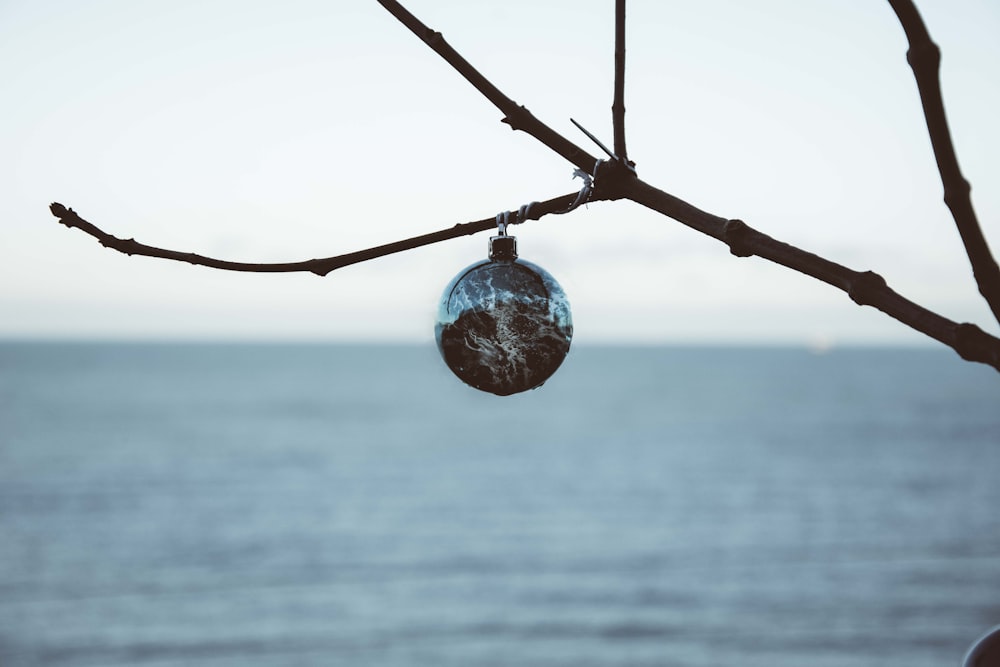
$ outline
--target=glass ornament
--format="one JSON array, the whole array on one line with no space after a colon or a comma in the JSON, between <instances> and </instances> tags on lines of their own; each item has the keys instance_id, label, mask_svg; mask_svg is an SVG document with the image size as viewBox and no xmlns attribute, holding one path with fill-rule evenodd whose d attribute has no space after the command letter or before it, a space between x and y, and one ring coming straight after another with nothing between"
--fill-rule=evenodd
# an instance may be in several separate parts
<instances>
[{"instance_id":1,"label":"glass ornament","mask_svg":"<svg viewBox=\"0 0 1000 667\"><path fill-rule=\"evenodd\" d=\"M479 390L505 396L536 388L548 380L561 364L569 351L573 329L570 307L563 289L548 272L533 263L518 259L515 237L505 235L501 228L501 236L491 236L489 258L466 267L446 287L441 298L435 331L438 348L445 362L455 375L465 383Z\"/></svg>"}]
</instances>

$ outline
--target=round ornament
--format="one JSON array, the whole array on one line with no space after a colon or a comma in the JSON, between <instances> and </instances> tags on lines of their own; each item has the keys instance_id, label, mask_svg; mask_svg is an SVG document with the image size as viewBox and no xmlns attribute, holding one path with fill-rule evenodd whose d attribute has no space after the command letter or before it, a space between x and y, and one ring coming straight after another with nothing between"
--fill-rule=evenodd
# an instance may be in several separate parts
<instances>
[{"instance_id":1,"label":"round ornament","mask_svg":"<svg viewBox=\"0 0 1000 667\"><path fill-rule=\"evenodd\" d=\"M472 264L459 273L447 286L441 298L435 334L438 347L445 362L458 378L476 389L504 396L536 388L545 382L559 367L569 351L573 328L569 303L560 285L548 272L533 263L518 259L515 236L491 236L489 259Z\"/></svg>"}]
</instances>

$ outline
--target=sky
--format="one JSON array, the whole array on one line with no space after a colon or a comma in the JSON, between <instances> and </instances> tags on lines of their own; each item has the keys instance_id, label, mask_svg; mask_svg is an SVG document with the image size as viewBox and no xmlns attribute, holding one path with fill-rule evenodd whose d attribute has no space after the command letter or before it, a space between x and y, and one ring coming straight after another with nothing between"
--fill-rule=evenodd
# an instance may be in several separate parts
<instances>
[{"instance_id":1,"label":"sky","mask_svg":"<svg viewBox=\"0 0 1000 667\"><path fill-rule=\"evenodd\" d=\"M235 273L113 252L82 232L61 227L46 207L57 200L116 237L236 261L283 262L335 255L433 231L580 189L572 166L533 139L500 123L502 114L374 0L265 2L225 0L104 1L0 0L0 338L190 340L430 341L440 292L458 270L485 257L489 233L456 239L334 271L328 275ZM901 294L950 318L999 332L976 289L958 234L945 206L900 25L882 0L630 0L628 14L626 117L629 152L642 179L716 215L743 220L760 231L855 269L877 271ZM725 245L632 202L603 202L514 228L521 256L544 267L562 284L574 309L575 341L653 343L922 344L930 340L871 308L857 307L843 292L762 259L732 257ZM600 151L569 122L572 117L610 146L613 81L613 0L409 0L404 4L514 100L594 155ZM1000 253L1000 9L996 0L921 0L917 4L943 53L942 82L953 138L986 236Z\"/></svg>"}]
</instances>

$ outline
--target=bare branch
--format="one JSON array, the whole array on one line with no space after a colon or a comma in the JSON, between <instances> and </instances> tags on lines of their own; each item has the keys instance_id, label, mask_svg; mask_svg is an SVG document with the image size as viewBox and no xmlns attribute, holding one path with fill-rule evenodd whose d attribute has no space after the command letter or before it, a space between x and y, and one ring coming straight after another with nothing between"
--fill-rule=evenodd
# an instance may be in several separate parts
<instances>
[{"instance_id":1,"label":"bare branch","mask_svg":"<svg viewBox=\"0 0 1000 667\"><path fill-rule=\"evenodd\" d=\"M467 80L495 106L506 115L502 122L509 124L512 129L524 131L585 172L590 173L594 169L597 159L540 121L524 107L517 104L503 93L477 70L446 42L442 34L429 28L395 0L378 0L381 5L437 53Z\"/></svg>"},{"instance_id":2,"label":"bare branch","mask_svg":"<svg viewBox=\"0 0 1000 667\"><path fill-rule=\"evenodd\" d=\"M623 85L624 77L624 0L616 0L616 69L614 114L616 155L610 160L600 162L545 125L498 90L445 42L441 34L430 30L394 0L378 1L466 78L507 116L503 121L530 134L577 166L583 174L595 173L592 187L589 176L582 191L523 207L516 220L537 219L546 214L569 212L585 201L630 199L727 244L734 256L758 256L813 277L846 292L856 304L873 306L899 321L955 349L963 359L987 364L1000 371L1000 340L970 323L955 323L897 294L878 273L854 270L772 238L739 221L712 215L638 179L631 163L625 158ZM960 174L944 115L937 73L938 52L910 0L890 0L912 44L908 57L915 72L948 202L967 248L981 291L1000 320L1000 273L983 238L969 200L969 185ZM53 203L50 210L65 226L78 228L119 252L163 258L227 270L262 272L308 271L323 276L336 268L495 227L496 217L460 224L445 230L336 257L278 264L255 264L225 261L143 245L132 239L118 239L79 217L72 209Z\"/></svg>"},{"instance_id":3,"label":"bare branch","mask_svg":"<svg viewBox=\"0 0 1000 667\"><path fill-rule=\"evenodd\" d=\"M614 99L612 107L613 119L613 133L614 151L617 157L624 161L628 161L625 137L625 128L624 117L625 113L624 98L625 56L625 0L616 0L615 7L615 63L614 86Z\"/></svg>"},{"instance_id":4,"label":"bare branch","mask_svg":"<svg viewBox=\"0 0 1000 667\"><path fill-rule=\"evenodd\" d=\"M1000 322L1000 268L993 257L981 229L970 199L971 186L963 176L959 167L944 109L939 77L940 49L931 39L919 13L911 0L889 0L906 34L909 44L906 58L914 73L935 157L944 188L944 200L951 212L967 252L979 290Z\"/></svg>"},{"instance_id":5,"label":"bare branch","mask_svg":"<svg viewBox=\"0 0 1000 667\"><path fill-rule=\"evenodd\" d=\"M54 202L49 209L64 226L79 229L94 237L104 246L128 255L136 255L166 259L230 271L275 273L288 272L310 272L323 277L338 268L438 242L496 228L496 216L466 223L460 223L450 228L400 241L332 257L285 263L254 263L236 262L206 257L198 254L175 251L142 244L132 239L121 239L105 232L82 218L73 209ZM522 221L529 219L539 219L545 215L565 213L578 201L580 193L572 193L541 202L533 202Z\"/></svg>"},{"instance_id":6,"label":"bare branch","mask_svg":"<svg viewBox=\"0 0 1000 667\"><path fill-rule=\"evenodd\" d=\"M859 272L777 240L752 228L741 221L722 218L703 211L634 177L624 183L625 197L663 214L727 244L732 254L742 257L755 255L813 277L844 291L856 304L872 306L916 330L956 350L963 359L984 363L1000 371L1000 340L986 333L973 324L953 322L903 297L890 288L882 277L871 271Z\"/></svg>"},{"instance_id":7,"label":"bare branch","mask_svg":"<svg viewBox=\"0 0 1000 667\"><path fill-rule=\"evenodd\" d=\"M728 245L732 254L743 257L756 255L818 279L846 292L856 304L873 306L901 322L955 349L963 359L984 363L1000 370L1000 340L984 332L973 324L953 322L903 297L888 287L882 277L870 271L859 272L770 237L737 220L731 220L708 213L635 177L615 178L617 161L605 164L604 187L588 196L589 201L626 198L657 211ZM401 241L338 256L288 263L258 264L227 261L140 244L133 239L120 239L109 234L83 219L72 209L54 202L49 208L64 226L77 228L95 237L103 245L128 255L139 255L173 260L220 269L249 272L310 272L323 276L338 268L433 243L495 228L496 217L458 224L451 228ZM543 215L566 213L580 203L581 193L573 193L522 207L524 218L517 220L540 219Z\"/></svg>"}]
</instances>

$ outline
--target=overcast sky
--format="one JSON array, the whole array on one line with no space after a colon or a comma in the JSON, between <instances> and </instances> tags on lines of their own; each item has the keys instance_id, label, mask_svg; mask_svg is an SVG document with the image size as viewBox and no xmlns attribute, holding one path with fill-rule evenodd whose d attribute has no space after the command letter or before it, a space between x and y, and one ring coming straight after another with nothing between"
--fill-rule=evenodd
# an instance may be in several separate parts
<instances>
[{"instance_id":1,"label":"overcast sky","mask_svg":"<svg viewBox=\"0 0 1000 667\"><path fill-rule=\"evenodd\" d=\"M373 0L257 2L216 0L106 1L0 0L0 337L431 341L437 298L454 273L485 255L488 233L462 238L336 271L327 276L235 273L116 253L57 223L46 206L57 200L112 234L164 247L242 261L291 261L339 254L451 226L578 189L572 166L530 138L500 123L501 113ZM716 215L739 218L768 234L859 270L876 270L900 293L953 319L974 321L995 334L942 196L901 29L887 2L879 0L630 0L626 106L630 153L643 179ZM577 341L710 342L921 342L925 339L873 309L856 307L842 292L758 258L737 259L720 243L630 202L603 203L515 228L522 256L545 267L563 284L573 307ZM594 154L599 151L569 123L572 116L610 145L614 0L410 0L404 3L515 101ZM1000 6L993 0L921 0L918 5L943 54L943 91L959 157L986 235L1000 252Z\"/></svg>"}]
</instances>

